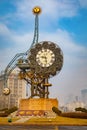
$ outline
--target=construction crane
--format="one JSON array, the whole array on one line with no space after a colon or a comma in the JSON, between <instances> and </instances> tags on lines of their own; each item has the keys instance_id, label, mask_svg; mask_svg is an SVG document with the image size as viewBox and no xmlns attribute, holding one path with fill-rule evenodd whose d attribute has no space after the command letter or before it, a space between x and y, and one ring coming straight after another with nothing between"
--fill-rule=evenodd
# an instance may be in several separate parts
<instances>
[{"instance_id":1,"label":"construction crane","mask_svg":"<svg viewBox=\"0 0 87 130\"><path fill-rule=\"evenodd\" d=\"M10 93L9 87L8 89L7 83L8 77L11 73L17 66L17 62L19 61L20 62L21 60L22 64L24 61L24 65L25 63L27 67L27 64L29 68L29 66L27 62L27 58L29 54L30 50L34 45L38 43L39 33L39 21L38 16L41 12L41 8L39 7L34 7L36 8L32 8L34 9L32 10L35 15L35 21L34 34L32 43L30 47L26 52L22 53L17 53L7 66L4 72L4 87L3 92L6 96L7 95Z\"/></svg>"}]
</instances>

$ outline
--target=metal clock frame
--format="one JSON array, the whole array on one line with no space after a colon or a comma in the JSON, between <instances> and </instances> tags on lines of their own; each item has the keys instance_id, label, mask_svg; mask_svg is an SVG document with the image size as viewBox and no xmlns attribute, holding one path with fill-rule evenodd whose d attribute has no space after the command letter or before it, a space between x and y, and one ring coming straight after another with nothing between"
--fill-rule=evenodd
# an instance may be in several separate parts
<instances>
[{"instance_id":1,"label":"metal clock frame","mask_svg":"<svg viewBox=\"0 0 87 130\"><path fill-rule=\"evenodd\" d=\"M31 47L29 58L28 56L29 61L29 65L32 71L35 71L36 74L40 74L44 76L53 76L60 72L61 69L63 65L63 54L59 46L52 42L48 41L43 41L37 44L32 48ZM43 50L41 49L48 49L52 51L55 56L55 59L53 63L51 63L53 64L47 67L43 67L39 64L38 63L36 59L36 57L39 51Z\"/></svg>"}]
</instances>

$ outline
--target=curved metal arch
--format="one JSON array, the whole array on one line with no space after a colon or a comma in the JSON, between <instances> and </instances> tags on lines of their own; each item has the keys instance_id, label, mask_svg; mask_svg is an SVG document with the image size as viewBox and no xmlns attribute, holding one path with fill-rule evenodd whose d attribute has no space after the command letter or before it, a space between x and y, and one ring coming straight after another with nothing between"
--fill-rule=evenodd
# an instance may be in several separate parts
<instances>
[{"instance_id":1,"label":"curved metal arch","mask_svg":"<svg viewBox=\"0 0 87 130\"><path fill-rule=\"evenodd\" d=\"M22 57L26 56L27 57L29 53L31 48L36 44L38 43L39 33L39 25L38 14L36 14L35 17L35 23L34 34L32 43L29 49L24 53L19 53L14 56L14 57L9 63L6 68L4 72L4 87L7 87L7 83L8 77L12 71L16 68L16 64L17 60L18 60Z\"/></svg>"}]
</instances>

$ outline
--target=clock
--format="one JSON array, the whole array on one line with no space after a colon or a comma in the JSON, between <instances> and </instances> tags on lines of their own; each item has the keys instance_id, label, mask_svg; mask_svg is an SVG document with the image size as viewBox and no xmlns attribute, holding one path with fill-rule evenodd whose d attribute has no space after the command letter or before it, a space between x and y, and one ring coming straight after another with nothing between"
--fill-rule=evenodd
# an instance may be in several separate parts
<instances>
[{"instance_id":1,"label":"clock","mask_svg":"<svg viewBox=\"0 0 87 130\"><path fill-rule=\"evenodd\" d=\"M29 68L30 66L31 71L33 71L37 74L40 74L44 76L53 76L60 72L61 69L63 65L63 55L62 51L58 45L52 42L48 41L43 41L39 43L38 43L30 49L30 52L28 58Z\"/></svg>"},{"instance_id":2,"label":"clock","mask_svg":"<svg viewBox=\"0 0 87 130\"><path fill-rule=\"evenodd\" d=\"M43 49L39 51L38 52L36 56L36 61L40 66L44 67L48 67L52 65L55 60L55 55L52 50L48 49L41 48Z\"/></svg>"}]
</instances>

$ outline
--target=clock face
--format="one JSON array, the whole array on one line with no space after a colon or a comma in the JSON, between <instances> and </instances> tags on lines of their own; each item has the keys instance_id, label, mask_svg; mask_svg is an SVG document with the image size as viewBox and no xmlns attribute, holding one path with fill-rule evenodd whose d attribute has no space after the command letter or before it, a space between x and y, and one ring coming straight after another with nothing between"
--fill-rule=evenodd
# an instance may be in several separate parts
<instances>
[{"instance_id":1,"label":"clock face","mask_svg":"<svg viewBox=\"0 0 87 130\"><path fill-rule=\"evenodd\" d=\"M29 59L28 64L29 62L29 66L31 70L31 71L35 71L36 74L40 74L44 76L53 76L59 73L62 67L63 63L63 54L60 48L59 47L59 46L52 42L48 41L43 41L39 43L38 43L34 46L31 48L28 59Z\"/></svg>"},{"instance_id":2,"label":"clock face","mask_svg":"<svg viewBox=\"0 0 87 130\"><path fill-rule=\"evenodd\" d=\"M43 67L48 67L52 65L54 63L55 59L55 55L52 50L48 49L43 49L39 51L36 56L36 60L39 65Z\"/></svg>"}]
</instances>

